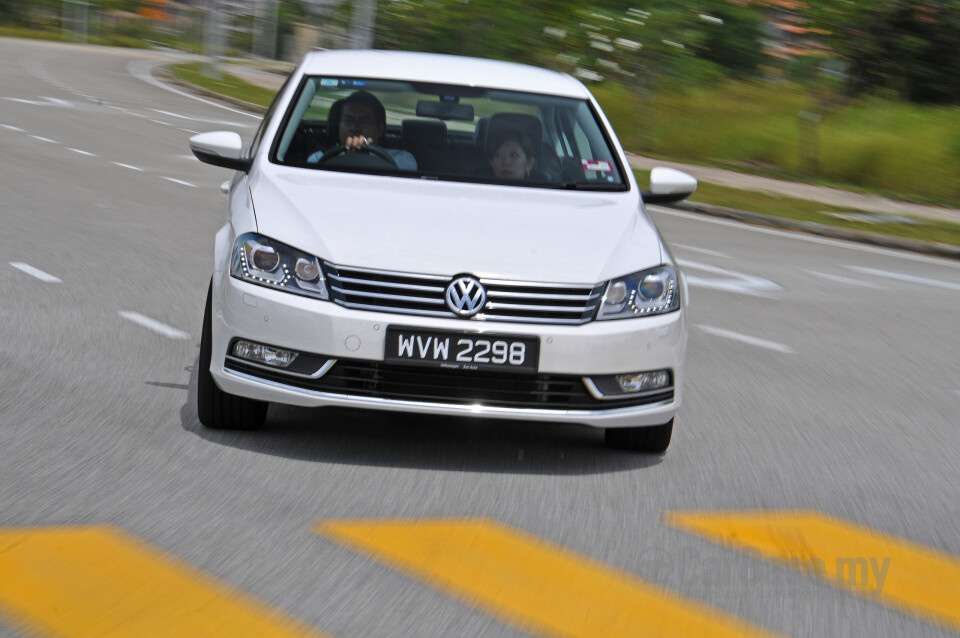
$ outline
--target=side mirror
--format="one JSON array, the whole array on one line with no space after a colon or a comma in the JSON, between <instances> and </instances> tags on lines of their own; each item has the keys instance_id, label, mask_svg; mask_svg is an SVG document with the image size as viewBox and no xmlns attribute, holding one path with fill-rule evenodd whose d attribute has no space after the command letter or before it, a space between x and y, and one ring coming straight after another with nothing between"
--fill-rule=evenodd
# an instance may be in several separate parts
<instances>
[{"instance_id":1,"label":"side mirror","mask_svg":"<svg viewBox=\"0 0 960 638\"><path fill-rule=\"evenodd\" d=\"M239 134L229 131L220 131L199 134L190 138L189 143L191 151L201 162L230 169L247 172L252 164L252 159L242 157L242 141Z\"/></svg>"},{"instance_id":2,"label":"side mirror","mask_svg":"<svg viewBox=\"0 0 960 638\"><path fill-rule=\"evenodd\" d=\"M645 203L669 203L683 200L695 192L697 185L697 179L682 171L666 167L656 167L651 171L650 180L650 190L641 192Z\"/></svg>"}]
</instances>

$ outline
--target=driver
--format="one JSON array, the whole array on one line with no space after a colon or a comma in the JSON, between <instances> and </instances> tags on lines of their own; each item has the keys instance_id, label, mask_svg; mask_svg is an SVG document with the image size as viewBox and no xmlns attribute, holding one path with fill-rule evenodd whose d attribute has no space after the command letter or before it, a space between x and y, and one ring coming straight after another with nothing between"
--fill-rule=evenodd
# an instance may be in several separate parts
<instances>
[{"instance_id":1,"label":"driver","mask_svg":"<svg viewBox=\"0 0 960 638\"><path fill-rule=\"evenodd\" d=\"M371 93L361 90L353 93L344 100L338 125L340 143L345 146L347 153L361 150L363 146L378 145L385 132L386 124L385 110L381 102ZM383 149L393 158L399 169L415 171L417 167L416 158L407 151L396 149ZM318 162L324 151L318 151L306 159L308 163Z\"/></svg>"}]
</instances>

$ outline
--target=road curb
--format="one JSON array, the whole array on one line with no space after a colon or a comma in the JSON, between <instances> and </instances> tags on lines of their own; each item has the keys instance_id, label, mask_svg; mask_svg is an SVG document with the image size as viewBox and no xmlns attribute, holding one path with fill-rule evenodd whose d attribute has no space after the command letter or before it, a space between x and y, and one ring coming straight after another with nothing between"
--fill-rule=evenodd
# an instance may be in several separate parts
<instances>
[{"instance_id":1,"label":"road curb","mask_svg":"<svg viewBox=\"0 0 960 638\"><path fill-rule=\"evenodd\" d=\"M194 94L220 101L254 113L262 114L266 112L266 107L227 96L208 90L204 88L182 80L176 77L167 69L163 66L154 68L152 72L154 76L163 81L172 84L188 91Z\"/></svg>"},{"instance_id":2,"label":"road curb","mask_svg":"<svg viewBox=\"0 0 960 638\"><path fill-rule=\"evenodd\" d=\"M830 226L813 222L807 222L776 217L697 202L684 201L666 205L671 208L721 218L731 219L745 223L802 232L835 239L858 242L880 247L898 249L923 254L960 260L960 247L939 243L928 242Z\"/></svg>"}]
</instances>

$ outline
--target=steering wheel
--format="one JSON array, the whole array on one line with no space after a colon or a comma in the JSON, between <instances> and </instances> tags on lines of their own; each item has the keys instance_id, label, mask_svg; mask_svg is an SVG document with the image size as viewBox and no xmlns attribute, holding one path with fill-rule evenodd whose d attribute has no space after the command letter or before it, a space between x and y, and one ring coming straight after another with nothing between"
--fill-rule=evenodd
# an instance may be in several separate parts
<instances>
[{"instance_id":1,"label":"steering wheel","mask_svg":"<svg viewBox=\"0 0 960 638\"><path fill-rule=\"evenodd\" d=\"M397 169L398 166L394 158L386 149L376 145L369 144L361 146L358 153L367 154L368 159L371 156L389 163L389 168ZM354 157L347 149L344 144L339 144L324 153L317 161L316 164L321 165L339 156ZM367 163L361 160L359 163Z\"/></svg>"}]
</instances>

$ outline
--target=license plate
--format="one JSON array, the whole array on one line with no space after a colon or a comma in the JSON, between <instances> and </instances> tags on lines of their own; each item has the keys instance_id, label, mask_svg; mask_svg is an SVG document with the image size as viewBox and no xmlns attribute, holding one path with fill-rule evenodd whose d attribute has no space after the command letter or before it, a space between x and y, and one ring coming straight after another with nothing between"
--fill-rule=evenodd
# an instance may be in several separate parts
<instances>
[{"instance_id":1,"label":"license plate","mask_svg":"<svg viewBox=\"0 0 960 638\"><path fill-rule=\"evenodd\" d=\"M423 365L457 371L472 371L487 370L532 373L537 371L539 358L539 338L511 335L480 333L467 333L388 327L386 333L385 361L389 363Z\"/></svg>"}]
</instances>

